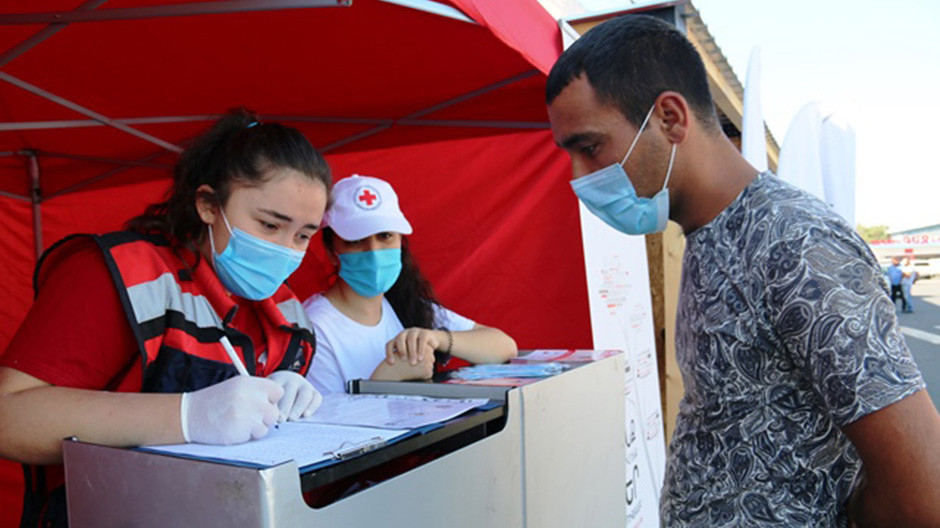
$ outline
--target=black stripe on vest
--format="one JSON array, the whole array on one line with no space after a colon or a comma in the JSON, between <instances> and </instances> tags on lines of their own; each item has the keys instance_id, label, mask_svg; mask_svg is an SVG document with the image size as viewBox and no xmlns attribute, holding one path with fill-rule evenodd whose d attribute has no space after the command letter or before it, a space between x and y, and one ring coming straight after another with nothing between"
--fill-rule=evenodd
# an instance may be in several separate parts
<instances>
[{"instance_id":1,"label":"black stripe on vest","mask_svg":"<svg viewBox=\"0 0 940 528\"><path fill-rule=\"evenodd\" d=\"M201 389L238 375L236 368L232 364L222 363L194 356L176 348L163 345L158 356L148 367L144 377L142 392L159 393L170 393L189 392Z\"/></svg>"},{"instance_id":2,"label":"black stripe on vest","mask_svg":"<svg viewBox=\"0 0 940 528\"><path fill-rule=\"evenodd\" d=\"M224 332L220 327L199 327L182 313L174 310L167 310L162 317L139 323L143 338L147 340L157 337L163 336L166 328L174 328L182 331L196 338L196 340L202 343L218 343Z\"/></svg>"}]
</instances>

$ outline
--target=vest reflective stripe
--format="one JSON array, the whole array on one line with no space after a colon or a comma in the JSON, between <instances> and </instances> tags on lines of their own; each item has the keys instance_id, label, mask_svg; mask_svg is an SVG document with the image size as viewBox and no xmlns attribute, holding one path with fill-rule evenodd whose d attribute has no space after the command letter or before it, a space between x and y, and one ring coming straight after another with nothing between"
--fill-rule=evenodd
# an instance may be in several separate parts
<instances>
[{"instance_id":1,"label":"vest reflective stripe","mask_svg":"<svg viewBox=\"0 0 940 528\"><path fill-rule=\"evenodd\" d=\"M154 280L127 287L127 291L137 322L141 324L164 316L167 310L172 310L183 314L186 320L191 322L198 328L222 328L222 321L204 296L183 292L176 280L173 273L167 271Z\"/></svg>"},{"instance_id":2,"label":"vest reflective stripe","mask_svg":"<svg viewBox=\"0 0 940 528\"><path fill-rule=\"evenodd\" d=\"M299 300L295 297L279 303L276 305L288 323L295 324L301 328L313 333L313 329L312 324L303 307Z\"/></svg>"},{"instance_id":3,"label":"vest reflective stripe","mask_svg":"<svg viewBox=\"0 0 940 528\"><path fill-rule=\"evenodd\" d=\"M286 286L281 286L270 299L252 303L264 331L268 361L264 371L257 370L251 340L236 329L226 327L237 306L218 281L207 262L203 261L193 267L182 259L175 249L158 237L122 231L94 238L104 252L142 354L142 389L146 391L176 392L201 388L235 374L234 366L219 341L222 335L228 335L236 350L244 359L248 371L262 376L276 369L291 368L304 373L311 362L314 342L312 327L299 301Z\"/></svg>"}]
</instances>

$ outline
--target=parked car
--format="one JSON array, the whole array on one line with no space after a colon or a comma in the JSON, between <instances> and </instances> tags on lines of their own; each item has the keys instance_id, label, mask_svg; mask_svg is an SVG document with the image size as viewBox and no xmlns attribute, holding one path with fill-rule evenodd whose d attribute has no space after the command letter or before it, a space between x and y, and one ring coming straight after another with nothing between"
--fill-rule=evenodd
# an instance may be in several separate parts
<instances>
[{"instance_id":1,"label":"parked car","mask_svg":"<svg viewBox=\"0 0 940 528\"><path fill-rule=\"evenodd\" d=\"M917 273L917 280L926 279L938 274L940 274L940 270L938 270L938 266L940 266L940 259L931 259L929 260L914 260L913 266Z\"/></svg>"}]
</instances>

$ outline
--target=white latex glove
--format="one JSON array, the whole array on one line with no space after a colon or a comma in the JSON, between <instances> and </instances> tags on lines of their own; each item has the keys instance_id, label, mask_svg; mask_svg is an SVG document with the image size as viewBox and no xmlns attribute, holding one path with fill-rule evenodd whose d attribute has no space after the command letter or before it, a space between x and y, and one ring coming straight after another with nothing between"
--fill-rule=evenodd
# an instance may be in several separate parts
<instances>
[{"instance_id":1,"label":"white latex glove","mask_svg":"<svg viewBox=\"0 0 940 528\"><path fill-rule=\"evenodd\" d=\"M285 393L279 384L265 378L244 376L237 376L211 386L192 392L183 394L181 402L181 421L184 438L188 442L225 445L241 443L266 436L270 426L276 423L278 416L277 403Z\"/></svg>"},{"instance_id":2,"label":"white latex glove","mask_svg":"<svg viewBox=\"0 0 940 528\"><path fill-rule=\"evenodd\" d=\"M290 370L280 370L272 373L266 378L278 383L283 388L284 394L278 402L279 416L277 421L282 422L288 420L292 421L310 416L322 403L323 397L304 376Z\"/></svg>"}]
</instances>

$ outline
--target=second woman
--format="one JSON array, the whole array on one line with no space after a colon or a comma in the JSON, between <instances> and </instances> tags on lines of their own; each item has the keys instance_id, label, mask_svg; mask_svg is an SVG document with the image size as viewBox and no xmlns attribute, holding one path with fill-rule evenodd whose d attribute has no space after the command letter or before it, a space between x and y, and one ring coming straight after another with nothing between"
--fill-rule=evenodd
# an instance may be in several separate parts
<instances>
[{"instance_id":1,"label":"second woman","mask_svg":"<svg viewBox=\"0 0 940 528\"><path fill-rule=\"evenodd\" d=\"M304 306L316 329L317 353L307 376L322 394L344 392L347 381L354 379L396 380L425 379L432 377L436 351L446 359L450 355L474 363L503 362L516 355L517 348L513 339L500 330L478 324L445 308L438 303L428 282L421 274L410 253L405 235L412 234L412 227L401 211L396 193L386 181L372 177L355 175L335 182L330 206L324 220L323 240L329 257L339 269L337 281L324 292L307 299Z\"/></svg>"}]
</instances>

